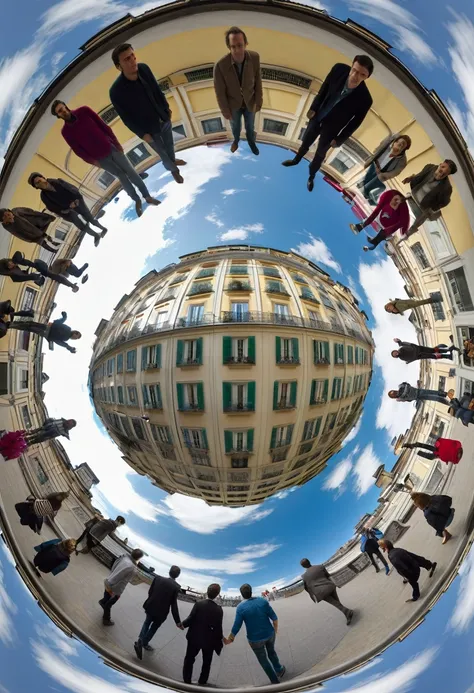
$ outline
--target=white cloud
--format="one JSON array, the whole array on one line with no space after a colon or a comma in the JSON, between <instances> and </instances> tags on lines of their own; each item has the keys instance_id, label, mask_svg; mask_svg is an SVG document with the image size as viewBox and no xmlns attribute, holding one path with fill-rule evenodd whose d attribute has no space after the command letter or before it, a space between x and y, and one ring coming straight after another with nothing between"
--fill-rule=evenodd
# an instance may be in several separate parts
<instances>
[{"instance_id":1,"label":"white cloud","mask_svg":"<svg viewBox=\"0 0 474 693\"><path fill-rule=\"evenodd\" d=\"M289 496L292 492L296 491L298 487L295 486L278 492L273 495L272 498L280 500L282 500Z\"/></svg>"},{"instance_id":2,"label":"white cloud","mask_svg":"<svg viewBox=\"0 0 474 693\"><path fill-rule=\"evenodd\" d=\"M0 562L0 639L4 645L11 645L14 641L15 634L13 618L17 611L17 608L7 592L4 582L4 575L2 567Z\"/></svg>"},{"instance_id":3,"label":"white cloud","mask_svg":"<svg viewBox=\"0 0 474 693\"><path fill-rule=\"evenodd\" d=\"M208 221L214 224L219 228L223 228L224 224L217 216L217 213L214 211L208 215L204 218Z\"/></svg>"},{"instance_id":4,"label":"white cloud","mask_svg":"<svg viewBox=\"0 0 474 693\"><path fill-rule=\"evenodd\" d=\"M248 180L256 180L257 178L257 176L249 174L244 174L243 177L244 178Z\"/></svg>"},{"instance_id":5,"label":"white cloud","mask_svg":"<svg viewBox=\"0 0 474 693\"><path fill-rule=\"evenodd\" d=\"M362 417L360 417L355 426L351 429L346 437L342 442L342 447L343 447L356 438L360 430L362 423Z\"/></svg>"},{"instance_id":6,"label":"white cloud","mask_svg":"<svg viewBox=\"0 0 474 693\"><path fill-rule=\"evenodd\" d=\"M449 101L447 105L451 114L463 132L469 146L474 149L474 54L472 50L474 43L474 22L465 15L458 15L451 9L453 19L447 26L452 42L448 49L451 60L451 66L452 72L462 91L466 110L462 111L457 104Z\"/></svg>"},{"instance_id":7,"label":"white cloud","mask_svg":"<svg viewBox=\"0 0 474 693\"><path fill-rule=\"evenodd\" d=\"M458 589L456 604L449 623L450 627L460 634L467 631L471 624L474 617L474 550L472 547L459 572L460 576L460 583Z\"/></svg>"},{"instance_id":8,"label":"white cloud","mask_svg":"<svg viewBox=\"0 0 474 693\"><path fill-rule=\"evenodd\" d=\"M342 486L352 469L352 454L337 464L331 474L326 479L322 487L326 490L332 490L337 489Z\"/></svg>"},{"instance_id":9,"label":"white cloud","mask_svg":"<svg viewBox=\"0 0 474 693\"><path fill-rule=\"evenodd\" d=\"M398 2L394 0L348 0L348 8L367 16L372 20L386 26L392 31L396 38L395 44L397 49L410 53L412 57L426 65L430 66L438 62L438 58L429 45L422 37L424 33L416 16Z\"/></svg>"},{"instance_id":10,"label":"white cloud","mask_svg":"<svg viewBox=\"0 0 474 693\"><path fill-rule=\"evenodd\" d=\"M246 225L239 227L235 227L223 233L219 236L219 240L223 241L242 240L246 240L250 233L263 233L265 227L260 222L255 224Z\"/></svg>"},{"instance_id":11,"label":"white cloud","mask_svg":"<svg viewBox=\"0 0 474 693\"><path fill-rule=\"evenodd\" d=\"M352 473L355 477L354 488L359 497L365 494L372 487L375 482L373 475L377 469L382 463L375 453L371 442L361 453L353 468Z\"/></svg>"},{"instance_id":12,"label":"white cloud","mask_svg":"<svg viewBox=\"0 0 474 693\"><path fill-rule=\"evenodd\" d=\"M362 684L358 684L355 688L347 689L340 693L393 693L394 690L398 693L407 693L413 689L419 676L425 672L432 664L438 652L437 648L430 648L417 655L389 673L379 675Z\"/></svg>"},{"instance_id":13,"label":"white cloud","mask_svg":"<svg viewBox=\"0 0 474 693\"><path fill-rule=\"evenodd\" d=\"M308 259L316 263L323 264L337 272L340 273L342 272L341 266L334 258L329 248L321 238L317 238L310 234L309 233L310 240L299 244L296 249L292 248L291 250Z\"/></svg>"},{"instance_id":14,"label":"white cloud","mask_svg":"<svg viewBox=\"0 0 474 693\"><path fill-rule=\"evenodd\" d=\"M376 428L386 428L390 439L409 428L414 412L413 404L398 402L387 397L388 390L397 388L400 383L406 381L416 385L419 375L419 363L407 364L391 356L391 351L396 348L393 338L399 338L403 341L417 343L416 330L408 320L408 315L393 315L386 312L383 307L390 299L406 297L404 282L392 261L388 258L379 262L359 265L359 281L364 290L371 307L375 322L372 333L376 346L373 363L380 368L383 381L383 387L380 404L377 409Z\"/></svg>"},{"instance_id":15,"label":"white cloud","mask_svg":"<svg viewBox=\"0 0 474 693\"><path fill-rule=\"evenodd\" d=\"M243 192L246 190L240 189L231 188L229 189L223 190L221 194L224 197L232 196L241 192Z\"/></svg>"},{"instance_id":16,"label":"white cloud","mask_svg":"<svg viewBox=\"0 0 474 693\"><path fill-rule=\"evenodd\" d=\"M312 7L316 9L328 11L329 8L318 0L303 0L305 1L301 3L303 4Z\"/></svg>"},{"instance_id":17,"label":"white cloud","mask_svg":"<svg viewBox=\"0 0 474 693\"><path fill-rule=\"evenodd\" d=\"M362 304L364 300L359 292L359 290L356 282L350 274L348 280L350 290L356 299Z\"/></svg>"}]
</instances>

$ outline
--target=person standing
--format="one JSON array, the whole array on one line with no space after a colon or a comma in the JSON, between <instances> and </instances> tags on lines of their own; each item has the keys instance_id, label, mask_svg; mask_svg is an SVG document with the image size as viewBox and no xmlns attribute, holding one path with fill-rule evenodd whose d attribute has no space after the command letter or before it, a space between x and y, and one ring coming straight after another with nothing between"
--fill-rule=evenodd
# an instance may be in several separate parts
<instances>
[{"instance_id":1,"label":"person standing","mask_svg":"<svg viewBox=\"0 0 474 693\"><path fill-rule=\"evenodd\" d=\"M422 510L428 524L436 530L436 536L443 537L442 544L444 544L452 538L450 532L446 529L453 521L455 510L452 506L452 497L445 495L430 495L425 493L413 492L411 497L416 507Z\"/></svg>"},{"instance_id":2,"label":"person standing","mask_svg":"<svg viewBox=\"0 0 474 693\"><path fill-rule=\"evenodd\" d=\"M97 247L101 239L107 232L107 228L103 226L94 218L87 205L83 196L77 187L62 179L45 178L41 173L32 172L28 178L28 182L33 188L41 190L40 196L43 203L49 211L59 216L66 221L74 224L77 228L93 237L95 246ZM91 229L89 223L101 229L102 233L98 234Z\"/></svg>"},{"instance_id":3,"label":"person standing","mask_svg":"<svg viewBox=\"0 0 474 693\"><path fill-rule=\"evenodd\" d=\"M85 105L71 111L63 101L57 100L52 103L51 114L64 121L61 131L62 136L77 156L88 163L104 170L119 179L124 190L135 203L137 216L141 216L143 212L141 199L134 188L139 190L146 202L151 205L157 205L161 203L151 196L144 182L125 154L113 131L100 117L96 112Z\"/></svg>"},{"instance_id":4,"label":"person standing","mask_svg":"<svg viewBox=\"0 0 474 693\"><path fill-rule=\"evenodd\" d=\"M375 560L375 556L378 558L385 568L386 575L389 575L390 569L380 550L378 539L382 537L381 533L369 528L365 528L361 538L361 551L367 553L371 562L375 569L376 573L381 572Z\"/></svg>"},{"instance_id":5,"label":"person standing","mask_svg":"<svg viewBox=\"0 0 474 693\"><path fill-rule=\"evenodd\" d=\"M71 275L78 278L82 277L81 281L83 285L88 279L88 275L82 276L83 274L89 266L89 263L84 263L84 265L80 268L75 265L72 260L65 258L59 258L52 263L50 267L50 271L56 274L67 276Z\"/></svg>"},{"instance_id":6,"label":"person standing","mask_svg":"<svg viewBox=\"0 0 474 693\"><path fill-rule=\"evenodd\" d=\"M176 580L179 576L181 571L178 566L173 565L170 569L168 578L158 575L155 576L149 590L149 595L143 605L146 615L145 620L137 640L134 644L135 654L141 661L143 654L143 649L150 651L154 650L149 644L159 627L166 621L170 610L177 627L183 631L183 627L180 618L177 600L181 588Z\"/></svg>"},{"instance_id":7,"label":"person standing","mask_svg":"<svg viewBox=\"0 0 474 693\"><path fill-rule=\"evenodd\" d=\"M314 179L324 160L330 147L340 147L357 130L364 120L372 105L372 98L365 82L371 75L374 68L372 59L365 55L356 55L351 66L341 63L335 64L325 79L307 114L309 121L300 147L295 158L281 162L283 166L294 166L298 164L318 137L318 143L315 155L309 167L308 190L312 191L314 187Z\"/></svg>"},{"instance_id":8,"label":"person standing","mask_svg":"<svg viewBox=\"0 0 474 693\"><path fill-rule=\"evenodd\" d=\"M5 260L2 262L13 263L15 271L21 266L34 269L43 277L48 278L60 284L72 289L75 294L79 289L78 285L71 282L64 276L54 273L45 261L38 258L32 261L25 258L22 252L16 251L11 260ZM38 275L33 274L33 278Z\"/></svg>"},{"instance_id":9,"label":"person standing","mask_svg":"<svg viewBox=\"0 0 474 693\"><path fill-rule=\"evenodd\" d=\"M215 64L213 75L216 98L221 112L225 120L229 120L233 137L233 141L230 149L233 154L238 149L240 138L242 119L243 115L247 141L250 149L254 155L259 155L259 150L256 143L256 133L254 128L255 116L261 109L263 104L263 93L260 62L260 57L258 53L247 49L248 41L245 33L238 26L233 26L225 32L225 41L229 52Z\"/></svg>"},{"instance_id":10,"label":"person standing","mask_svg":"<svg viewBox=\"0 0 474 693\"><path fill-rule=\"evenodd\" d=\"M306 557L300 561L300 565L306 569L302 577L304 588L308 593L312 601L316 603L324 601L333 606L344 614L347 625L350 625L354 615L354 611L343 606L339 599L335 583L331 579L329 573L324 565L312 565Z\"/></svg>"},{"instance_id":11,"label":"person standing","mask_svg":"<svg viewBox=\"0 0 474 693\"><path fill-rule=\"evenodd\" d=\"M70 557L74 551L76 543L74 539L68 539L62 540L58 538L44 542L39 545L34 547L36 554L33 561L33 565L37 576L41 577L40 571L45 574L50 573L55 576L67 568L70 561Z\"/></svg>"},{"instance_id":12,"label":"person standing","mask_svg":"<svg viewBox=\"0 0 474 693\"><path fill-rule=\"evenodd\" d=\"M256 656L259 663L272 683L278 683L285 673L286 669L280 662L275 649L275 640L278 629L278 618L275 612L265 598L252 596L252 587L246 583L239 588L243 601L238 604L233 626L228 638L224 638L224 644L228 645L232 644L241 628L245 622L248 643Z\"/></svg>"},{"instance_id":13,"label":"person standing","mask_svg":"<svg viewBox=\"0 0 474 693\"><path fill-rule=\"evenodd\" d=\"M41 531L43 523L45 517L52 521L60 509L64 500L69 496L69 491L65 492L58 492L50 494L43 498L38 499L31 496L23 502L15 504L15 508L20 518L21 525L28 525L30 529L39 535Z\"/></svg>"},{"instance_id":14,"label":"person standing","mask_svg":"<svg viewBox=\"0 0 474 693\"><path fill-rule=\"evenodd\" d=\"M449 393L441 390L433 390L418 388L415 387L406 382L402 382L399 386L398 390L389 390L388 395L391 399L395 399L400 402L427 401L433 401L448 405L450 402L447 398Z\"/></svg>"},{"instance_id":15,"label":"person standing","mask_svg":"<svg viewBox=\"0 0 474 693\"><path fill-rule=\"evenodd\" d=\"M186 635L187 641L187 648L183 666L183 681L188 684L192 683L193 666L197 655L202 651L202 667L198 681L199 685L206 685L208 681L214 650L219 657L223 647L223 608L214 602L221 590L220 584L210 584L207 589L207 597L195 603L189 615L182 623L183 628L189 628Z\"/></svg>"},{"instance_id":16,"label":"person standing","mask_svg":"<svg viewBox=\"0 0 474 693\"><path fill-rule=\"evenodd\" d=\"M120 76L116 79L109 91L110 99L118 114L124 123L133 133L146 142L158 153L165 169L171 172L174 179L177 183L183 183L183 178L180 173L179 168L187 163L181 159L176 160L171 119L172 112L169 107L167 100L149 66L144 63L138 63L133 47L128 43L122 43L112 51L112 59L116 68L121 72Z\"/></svg>"},{"instance_id":17,"label":"person standing","mask_svg":"<svg viewBox=\"0 0 474 693\"><path fill-rule=\"evenodd\" d=\"M372 156L368 158L364 165L364 169L368 169L361 186L363 190L364 197L372 204L375 204L375 196L386 189L385 181L390 180L398 176L404 170L407 165L407 159L406 152L411 148L411 138L407 135L390 134L380 143Z\"/></svg>"},{"instance_id":18,"label":"person standing","mask_svg":"<svg viewBox=\"0 0 474 693\"><path fill-rule=\"evenodd\" d=\"M388 190L382 194L375 208L368 218L362 222L355 224L350 224L350 228L356 235L366 227L374 222L377 217L381 228L375 237L366 237L372 247L366 246L362 247L364 251L374 250L382 242L386 240L400 229L402 235L407 232L409 224L409 211L408 206L403 195L394 190Z\"/></svg>"},{"instance_id":19,"label":"person standing","mask_svg":"<svg viewBox=\"0 0 474 693\"><path fill-rule=\"evenodd\" d=\"M387 303L384 307L385 311L389 313L403 315L405 311L417 308L423 305L430 305L443 302L443 298L440 292L435 292L433 295L426 299L399 299L397 298Z\"/></svg>"},{"instance_id":20,"label":"person standing","mask_svg":"<svg viewBox=\"0 0 474 693\"><path fill-rule=\"evenodd\" d=\"M76 555L79 553L86 554L99 544L108 536L114 532L120 527L126 524L126 521L124 517L119 515L115 520L100 518L96 516L90 519L85 525L85 529L76 541L77 547L85 538L86 542L86 546L82 549L78 550L76 548Z\"/></svg>"},{"instance_id":21,"label":"person standing","mask_svg":"<svg viewBox=\"0 0 474 693\"><path fill-rule=\"evenodd\" d=\"M10 210L6 208L0 209L0 221L4 229L14 236L27 243L35 243L41 247L52 253L56 253L60 244L47 234L47 230L50 224L55 221L55 217L50 214L38 211L25 207L16 207Z\"/></svg>"},{"instance_id":22,"label":"person standing","mask_svg":"<svg viewBox=\"0 0 474 693\"><path fill-rule=\"evenodd\" d=\"M429 577L432 577L437 566L437 562L432 562L425 558L408 551L402 548L394 548L393 543L387 539L383 539L378 542L383 551L387 552L389 560L397 571L410 585L413 591L411 599L405 600L408 602L414 602L418 600L420 596L420 591L418 582L420 577L421 567L429 571Z\"/></svg>"},{"instance_id":23,"label":"person standing","mask_svg":"<svg viewBox=\"0 0 474 693\"><path fill-rule=\"evenodd\" d=\"M51 323L40 323L32 321L23 321L10 323L9 328L28 332L38 334L49 342L49 349L54 350L54 343L65 348L72 353L76 353L76 348L67 344L68 339L76 340L82 337L81 333L77 330L73 330L64 323L67 318L67 314L63 310L62 317Z\"/></svg>"},{"instance_id":24,"label":"person standing","mask_svg":"<svg viewBox=\"0 0 474 693\"><path fill-rule=\"evenodd\" d=\"M425 444L421 442L405 443L402 447L410 449L422 448L422 451L418 451L417 455L429 460L439 459L446 463L458 464L463 455L463 449L462 444L459 440L440 438L435 441L434 445Z\"/></svg>"},{"instance_id":25,"label":"person standing","mask_svg":"<svg viewBox=\"0 0 474 693\"><path fill-rule=\"evenodd\" d=\"M102 623L106 626L113 626L115 622L111 620L111 608L120 598L129 583L136 580L138 571L137 566L138 561L144 556L143 551L139 549L133 549L130 555L126 554L116 559L109 575L104 581L104 595L98 603L103 608L103 618Z\"/></svg>"},{"instance_id":26,"label":"person standing","mask_svg":"<svg viewBox=\"0 0 474 693\"><path fill-rule=\"evenodd\" d=\"M58 419L47 418L41 427L27 431L25 435L25 438L29 446L43 442L61 436L63 436L69 439L69 431L77 425L76 421L72 419L66 421L64 418Z\"/></svg>"},{"instance_id":27,"label":"person standing","mask_svg":"<svg viewBox=\"0 0 474 693\"><path fill-rule=\"evenodd\" d=\"M0 259L0 276L7 276L15 283L20 283L30 281L41 287L45 282L45 277L39 273L31 273L26 270L22 270L11 258Z\"/></svg>"},{"instance_id":28,"label":"person standing","mask_svg":"<svg viewBox=\"0 0 474 693\"><path fill-rule=\"evenodd\" d=\"M449 348L446 344L441 344L435 347L428 347L428 346L405 342L397 338L393 339L399 346L399 348L391 352L392 357L400 359L408 364L417 360L428 359L441 359L443 358L453 360L452 352L455 350L459 352L459 348L452 345Z\"/></svg>"},{"instance_id":29,"label":"person standing","mask_svg":"<svg viewBox=\"0 0 474 693\"><path fill-rule=\"evenodd\" d=\"M437 218L440 210L448 205L451 199L452 193L452 186L449 179L449 175L454 175L457 171L457 167L453 160L446 159L439 164L428 164L417 174L408 177L403 180L404 184L410 183L414 205L415 220L408 231L405 240L415 233L424 222L428 219Z\"/></svg>"}]
</instances>

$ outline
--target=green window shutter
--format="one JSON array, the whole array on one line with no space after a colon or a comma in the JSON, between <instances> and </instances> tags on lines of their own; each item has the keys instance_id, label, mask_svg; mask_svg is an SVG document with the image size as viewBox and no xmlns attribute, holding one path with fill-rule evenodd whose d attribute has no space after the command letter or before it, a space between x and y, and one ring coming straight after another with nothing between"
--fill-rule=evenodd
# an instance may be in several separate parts
<instances>
[{"instance_id":1,"label":"green window shutter","mask_svg":"<svg viewBox=\"0 0 474 693\"><path fill-rule=\"evenodd\" d=\"M287 426L286 444L288 445L291 444L292 437L294 426L294 424L292 424Z\"/></svg>"},{"instance_id":2,"label":"green window shutter","mask_svg":"<svg viewBox=\"0 0 474 693\"><path fill-rule=\"evenodd\" d=\"M312 380L311 386L310 403L314 403L315 397L316 384L316 380Z\"/></svg>"},{"instance_id":3,"label":"green window shutter","mask_svg":"<svg viewBox=\"0 0 474 693\"><path fill-rule=\"evenodd\" d=\"M277 410L278 408L278 391L279 383L278 381L274 381L273 396L273 410Z\"/></svg>"},{"instance_id":4,"label":"green window shutter","mask_svg":"<svg viewBox=\"0 0 474 693\"><path fill-rule=\"evenodd\" d=\"M166 434L167 442L171 444L173 442L172 437L169 426L164 426Z\"/></svg>"},{"instance_id":5,"label":"green window shutter","mask_svg":"<svg viewBox=\"0 0 474 693\"><path fill-rule=\"evenodd\" d=\"M141 351L141 369L145 371L146 367L148 360L148 347L144 346L142 346Z\"/></svg>"},{"instance_id":6,"label":"green window shutter","mask_svg":"<svg viewBox=\"0 0 474 693\"><path fill-rule=\"evenodd\" d=\"M281 359L281 338L278 336L275 337L276 353L276 362L278 363Z\"/></svg>"},{"instance_id":7,"label":"green window shutter","mask_svg":"<svg viewBox=\"0 0 474 693\"><path fill-rule=\"evenodd\" d=\"M202 438L204 447L206 450L209 449L208 444L207 434L206 429L202 429Z\"/></svg>"},{"instance_id":8,"label":"green window shutter","mask_svg":"<svg viewBox=\"0 0 474 693\"><path fill-rule=\"evenodd\" d=\"M196 340L197 342L196 348L197 362L198 360L199 365L202 365L203 353L203 338L201 337Z\"/></svg>"},{"instance_id":9,"label":"green window shutter","mask_svg":"<svg viewBox=\"0 0 474 693\"><path fill-rule=\"evenodd\" d=\"M297 382L295 381L291 383L290 394L290 403L292 407L296 407L297 387Z\"/></svg>"},{"instance_id":10,"label":"green window shutter","mask_svg":"<svg viewBox=\"0 0 474 693\"><path fill-rule=\"evenodd\" d=\"M155 355L157 367L161 367L161 360L162 350L162 346L161 344L157 344L156 347L156 357Z\"/></svg>"},{"instance_id":11,"label":"green window shutter","mask_svg":"<svg viewBox=\"0 0 474 693\"><path fill-rule=\"evenodd\" d=\"M317 363L318 355L318 342L317 340L313 340L313 360L315 364Z\"/></svg>"},{"instance_id":12,"label":"green window shutter","mask_svg":"<svg viewBox=\"0 0 474 693\"><path fill-rule=\"evenodd\" d=\"M232 397L232 386L230 382L223 382L223 406L224 410L225 410L231 407Z\"/></svg>"},{"instance_id":13,"label":"green window shutter","mask_svg":"<svg viewBox=\"0 0 474 693\"><path fill-rule=\"evenodd\" d=\"M229 453L233 448L233 436L232 431L226 430L224 431L225 451L227 453Z\"/></svg>"},{"instance_id":14,"label":"green window shutter","mask_svg":"<svg viewBox=\"0 0 474 693\"><path fill-rule=\"evenodd\" d=\"M223 364L227 363L230 359L232 355L232 337L228 337L227 336L223 337Z\"/></svg>"},{"instance_id":15,"label":"green window shutter","mask_svg":"<svg viewBox=\"0 0 474 693\"><path fill-rule=\"evenodd\" d=\"M142 390L144 405L147 406L151 403L150 402L146 385L142 385Z\"/></svg>"},{"instance_id":16,"label":"green window shutter","mask_svg":"<svg viewBox=\"0 0 474 693\"><path fill-rule=\"evenodd\" d=\"M303 441L306 440L310 423L309 421L306 421L304 425L304 427L302 439Z\"/></svg>"},{"instance_id":17,"label":"green window shutter","mask_svg":"<svg viewBox=\"0 0 474 693\"><path fill-rule=\"evenodd\" d=\"M251 336L249 337L248 338L248 359L254 363L256 362L256 340L255 336Z\"/></svg>"},{"instance_id":18,"label":"green window shutter","mask_svg":"<svg viewBox=\"0 0 474 693\"><path fill-rule=\"evenodd\" d=\"M197 392L198 406L200 410L204 410L204 398L203 383L197 383Z\"/></svg>"},{"instance_id":19,"label":"green window shutter","mask_svg":"<svg viewBox=\"0 0 474 693\"><path fill-rule=\"evenodd\" d=\"M334 362L337 363L338 355L338 344L336 343L334 343Z\"/></svg>"},{"instance_id":20,"label":"green window shutter","mask_svg":"<svg viewBox=\"0 0 474 693\"><path fill-rule=\"evenodd\" d=\"M322 417L318 417L316 421L316 424L315 429L313 433L313 437L316 437L319 433L321 426Z\"/></svg>"},{"instance_id":21,"label":"green window shutter","mask_svg":"<svg viewBox=\"0 0 474 693\"><path fill-rule=\"evenodd\" d=\"M342 361L343 364L344 362L344 344L340 344L340 357Z\"/></svg>"},{"instance_id":22,"label":"green window shutter","mask_svg":"<svg viewBox=\"0 0 474 693\"><path fill-rule=\"evenodd\" d=\"M248 383L247 390L247 396L248 406L250 410L254 411L255 409L255 401L256 385L256 381L252 381Z\"/></svg>"},{"instance_id":23,"label":"green window shutter","mask_svg":"<svg viewBox=\"0 0 474 693\"><path fill-rule=\"evenodd\" d=\"M329 362L330 364L330 357L329 342L324 342L324 356L326 359L328 364Z\"/></svg>"},{"instance_id":24,"label":"green window shutter","mask_svg":"<svg viewBox=\"0 0 474 693\"><path fill-rule=\"evenodd\" d=\"M180 365L181 364L183 360L184 348L184 344L183 340L178 340L177 345L177 350L176 365Z\"/></svg>"},{"instance_id":25,"label":"green window shutter","mask_svg":"<svg viewBox=\"0 0 474 693\"><path fill-rule=\"evenodd\" d=\"M178 410L182 410L184 407L184 385L181 383L177 383L177 394L178 406Z\"/></svg>"},{"instance_id":26,"label":"green window shutter","mask_svg":"<svg viewBox=\"0 0 474 693\"><path fill-rule=\"evenodd\" d=\"M327 401L328 396L329 384L329 380L327 379L326 378L324 382L323 397L324 401Z\"/></svg>"},{"instance_id":27,"label":"green window shutter","mask_svg":"<svg viewBox=\"0 0 474 693\"><path fill-rule=\"evenodd\" d=\"M247 450L250 452L254 451L253 450L254 436L254 429L249 429L247 432Z\"/></svg>"},{"instance_id":28,"label":"green window shutter","mask_svg":"<svg viewBox=\"0 0 474 693\"><path fill-rule=\"evenodd\" d=\"M270 448L273 449L275 448L277 432L277 427L273 427L272 429L271 440Z\"/></svg>"},{"instance_id":29,"label":"green window shutter","mask_svg":"<svg viewBox=\"0 0 474 693\"><path fill-rule=\"evenodd\" d=\"M156 391L157 399L159 406L162 406L161 386L159 383L158 383L156 386Z\"/></svg>"},{"instance_id":30,"label":"green window shutter","mask_svg":"<svg viewBox=\"0 0 474 693\"><path fill-rule=\"evenodd\" d=\"M292 338L292 343L293 357L297 360L299 360L299 342L298 338Z\"/></svg>"}]
</instances>

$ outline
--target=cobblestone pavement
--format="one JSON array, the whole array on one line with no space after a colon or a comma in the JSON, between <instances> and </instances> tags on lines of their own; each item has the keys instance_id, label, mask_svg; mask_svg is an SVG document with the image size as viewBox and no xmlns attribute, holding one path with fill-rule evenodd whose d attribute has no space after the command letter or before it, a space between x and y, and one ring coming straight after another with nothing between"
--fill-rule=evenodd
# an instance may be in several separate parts
<instances>
[{"instance_id":1,"label":"cobblestone pavement","mask_svg":"<svg viewBox=\"0 0 474 693\"><path fill-rule=\"evenodd\" d=\"M381 571L377 575L371 566L339 591L341 602L357 610L352 625L347 627L342 614L325 603L313 604L305 593L272 602L279 618L280 626L276 647L282 663L287 667L286 679L311 673L317 674L364 655L398 628L409 626L412 615L423 603L423 596L442 579L464 537L471 506L474 484L474 446L468 444L474 436L474 432L455 422L450 436L464 441L465 450L464 456L444 492L453 496L456 513L452 527L453 539L444 547L418 510L410 520L410 528L399 544L438 562L438 568L432 581L425 572L421 579L422 598L416 605L404 603L412 594L397 572L387 576ZM73 557L67 571L56 577L46 575L41 578L42 586L70 617L73 626L126 660L137 663L132 646L144 619L142 605L147 593L147 585L128 586L123 596L113 608L114 627L104 628L101 622L102 611L97 602L103 592L103 582L108 570L91 555ZM222 687L262 685L269 682L247 644L243 630L233 645L226 647L220 657L214 656L209 683ZM1 502L14 532L18 547L28 559L32 559L39 538L27 528L21 526L13 506L25 498L29 491L16 461L2 463ZM154 652L144 654L142 666L168 677L181 679L182 664L186 647L185 633L177 629L170 615L153 640ZM62 511L58 517L62 527L77 536L78 523L71 513ZM226 634L232 625L235 609L225 607L224 627ZM179 605L181 617L185 619L192 605L181 601ZM42 541L53 537L52 529L44 526ZM199 673L200 661L198 656L194 673L196 680Z\"/></svg>"}]
</instances>

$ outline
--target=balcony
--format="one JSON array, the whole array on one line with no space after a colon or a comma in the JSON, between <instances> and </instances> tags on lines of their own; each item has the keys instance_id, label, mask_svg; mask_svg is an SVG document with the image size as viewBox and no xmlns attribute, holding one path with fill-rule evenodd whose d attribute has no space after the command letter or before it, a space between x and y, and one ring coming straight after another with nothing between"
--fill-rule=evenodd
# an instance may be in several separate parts
<instances>
[{"instance_id":1,"label":"balcony","mask_svg":"<svg viewBox=\"0 0 474 693\"><path fill-rule=\"evenodd\" d=\"M319 357L314 359L314 365L330 365L330 361L328 358L324 357Z\"/></svg>"},{"instance_id":2,"label":"balcony","mask_svg":"<svg viewBox=\"0 0 474 693\"><path fill-rule=\"evenodd\" d=\"M275 410L279 411L295 409L296 405L291 403L289 400L280 400L275 404L274 409Z\"/></svg>"},{"instance_id":3,"label":"balcony","mask_svg":"<svg viewBox=\"0 0 474 693\"><path fill-rule=\"evenodd\" d=\"M200 365L201 365L201 360L193 357L183 358L177 365L179 367L196 367Z\"/></svg>"},{"instance_id":4,"label":"balcony","mask_svg":"<svg viewBox=\"0 0 474 693\"><path fill-rule=\"evenodd\" d=\"M274 278L281 279L281 277L280 273L277 269L269 268L264 268L263 271L263 275L266 277L270 277Z\"/></svg>"},{"instance_id":5,"label":"balcony","mask_svg":"<svg viewBox=\"0 0 474 693\"><path fill-rule=\"evenodd\" d=\"M145 366L145 370L151 370L160 369L161 365L157 362L147 362Z\"/></svg>"},{"instance_id":6,"label":"balcony","mask_svg":"<svg viewBox=\"0 0 474 693\"><path fill-rule=\"evenodd\" d=\"M308 282L305 278L300 275L294 274L290 275L295 282L307 285L308 283Z\"/></svg>"},{"instance_id":7,"label":"balcony","mask_svg":"<svg viewBox=\"0 0 474 693\"><path fill-rule=\"evenodd\" d=\"M255 359L248 356L231 356L225 359L225 365L255 365Z\"/></svg>"},{"instance_id":8,"label":"balcony","mask_svg":"<svg viewBox=\"0 0 474 693\"><path fill-rule=\"evenodd\" d=\"M205 445L204 441L198 442L200 443L195 443L195 441L189 440L184 440L184 444L186 447L194 452L198 452L201 451L203 455L206 454L209 449L208 445Z\"/></svg>"},{"instance_id":9,"label":"balcony","mask_svg":"<svg viewBox=\"0 0 474 693\"><path fill-rule=\"evenodd\" d=\"M295 366L300 365L300 361L299 357L288 356L284 356L277 360L277 364L281 366Z\"/></svg>"},{"instance_id":10,"label":"balcony","mask_svg":"<svg viewBox=\"0 0 474 693\"><path fill-rule=\"evenodd\" d=\"M255 404L246 404L241 402L234 404L224 405L224 412L229 413L246 413L255 411Z\"/></svg>"},{"instance_id":11,"label":"balcony","mask_svg":"<svg viewBox=\"0 0 474 693\"><path fill-rule=\"evenodd\" d=\"M314 406L324 404L328 403L327 402L327 398L323 397L318 398L310 399L310 406Z\"/></svg>"},{"instance_id":12,"label":"balcony","mask_svg":"<svg viewBox=\"0 0 474 693\"><path fill-rule=\"evenodd\" d=\"M188 296L193 296L205 294L213 292L212 284L209 282L202 282L193 285L187 295Z\"/></svg>"},{"instance_id":13,"label":"balcony","mask_svg":"<svg viewBox=\"0 0 474 693\"><path fill-rule=\"evenodd\" d=\"M242 266L240 265L238 266L232 266L228 269L227 273L230 275L248 275L248 270L246 266Z\"/></svg>"},{"instance_id":14,"label":"balcony","mask_svg":"<svg viewBox=\"0 0 474 693\"><path fill-rule=\"evenodd\" d=\"M299 295L301 299L312 303L316 305L320 305L320 301L313 295L309 293L303 292Z\"/></svg>"},{"instance_id":15,"label":"balcony","mask_svg":"<svg viewBox=\"0 0 474 693\"><path fill-rule=\"evenodd\" d=\"M253 289L249 282L237 281L231 281L227 286L226 291L231 292L249 292L253 291Z\"/></svg>"},{"instance_id":16,"label":"balcony","mask_svg":"<svg viewBox=\"0 0 474 693\"><path fill-rule=\"evenodd\" d=\"M267 286L265 290L266 292L267 293L281 295L288 296L290 295L288 291L282 286L277 287L273 286Z\"/></svg>"},{"instance_id":17,"label":"balcony","mask_svg":"<svg viewBox=\"0 0 474 693\"><path fill-rule=\"evenodd\" d=\"M232 448L226 452L226 454L231 455L242 455L240 454L248 455L253 453L253 450L249 450L248 445L243 445L242 447L234 448Z\"/></svg>"},{"instance_id":18,"label":"balcony","mask_svg":"<svg viewBox=\"0 0 474 693\"><path fill-rule=\"evenodd\" d=\"M184 404L178 407L178 410L185 413L198 412L203 412L205 408L201 405L197 403L190 403L188 404Z\"/></svg>"}]
</instances>

